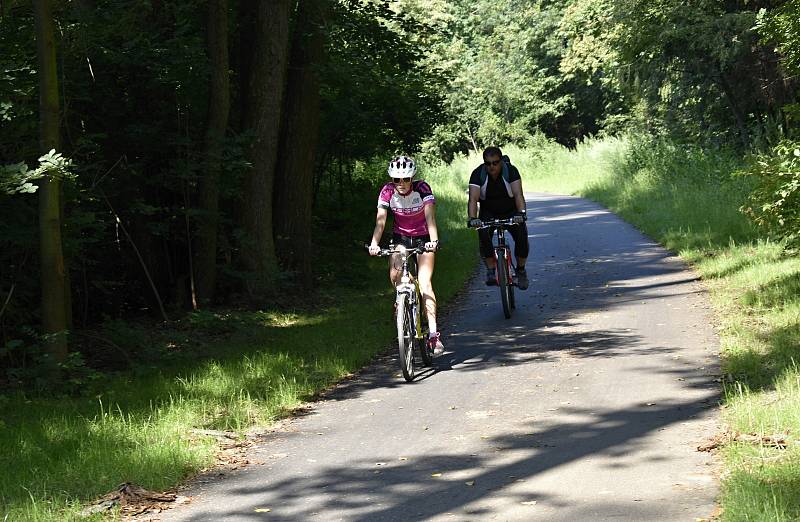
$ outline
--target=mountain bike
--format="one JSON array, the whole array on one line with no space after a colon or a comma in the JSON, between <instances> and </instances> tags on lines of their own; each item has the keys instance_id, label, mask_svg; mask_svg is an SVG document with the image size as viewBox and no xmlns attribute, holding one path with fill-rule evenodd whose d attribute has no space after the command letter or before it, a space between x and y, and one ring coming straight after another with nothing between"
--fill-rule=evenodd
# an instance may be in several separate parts
<instances>
[{"instance_id":1,"label":"mountain bike","mask_svg":"<svg viewBox=\"0 0 800 522\"><path fill-rule=\"evenodd\" d=\"M427 252L423 244L413 248L408 248L403 245L389 245L388 249L381 249L378 256L384 257L398 254L402 263L400 282L396 285L395 314L397 330L400 368L406 381L412 381L415 375L416 353L419 352L423 366L433 366L433 349L427 344L428 333L427 320L423 323L425 315L421 293L417 278L417 268L416 255Z\"/></svg>"},{"instance_id":2,"label":"mountain bike","mask_svg":"<svg viewBox=\"0 0 800 522\"><path fill-rule=\"evenodd\" d=\"M477 230L490 228L490 237L494 237L496 230L497 234L497 240L494 244L494 255L496 262L496 281L499 288L502 306L505 318L510 318L515 307L514 287L515 285L512 278L512 268L516 269L513 263L510 249L506 243L506 236L505 232L508 227L517 226L512 217L508 219L491 219L483 220L483 224L478 227L471 227Z\"/></svg>"}]
</instances>

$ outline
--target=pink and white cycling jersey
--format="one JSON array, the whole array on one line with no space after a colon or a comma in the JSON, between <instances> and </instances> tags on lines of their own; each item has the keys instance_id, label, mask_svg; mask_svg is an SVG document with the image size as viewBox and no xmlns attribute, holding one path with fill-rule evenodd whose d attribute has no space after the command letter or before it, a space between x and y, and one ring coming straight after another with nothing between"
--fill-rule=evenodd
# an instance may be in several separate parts
<instances>
[{"instance_id":1,"label":"pink and white cycling jersey","mask_svg":"<svg viewBox=\"0 0 800 522\"><path fill-rule=\"evenodd\" d=\"M428 235L428 229L424 214L424 205L435 203L435 198L429 185L424 180L412 181L411 189L408 194L402 195L395 189L395 185L391 182L384 185L379 193L378 208L384 208L390 210L394 216L394 233L414 237Z\"/></svg>"}]
</instances>

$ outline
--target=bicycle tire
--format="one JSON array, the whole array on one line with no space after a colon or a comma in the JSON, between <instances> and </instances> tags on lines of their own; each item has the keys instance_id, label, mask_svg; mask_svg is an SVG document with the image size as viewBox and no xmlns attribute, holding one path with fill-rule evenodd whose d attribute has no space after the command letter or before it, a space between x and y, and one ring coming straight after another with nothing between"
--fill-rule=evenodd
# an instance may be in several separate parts
<instances>
[{"instance_id":1,"label":"bicycle tire","mask_svg":"<svg viewBox=\"0 0 800 522\"><path fill-rule=\"evenodd\" d=\"M507 253L501 249L497 255L497 268L498 280L503 311L504 315L506 319L510 318L512 310L510 299L510 286L507 259Z\"/></svg>"},{"instance_id":2,"label":"bicycle tire","mask_svg":"<svg viewBox=\"0 0 800 522\"><path fill-rule=\"evenodd\" d=\"M509 292L509 296L510 306L513 311L516 308L515 303L515 284L510 284L508 286ZM507 264L508 268L507 273L511 274L511 264L510 262ZM509 276L509 283L514 283L510 275Z\"/></svg>"},{"instance_id":3,"label":"bicycle tire","mask_svg":"<svg viewBox=\"0 0 800 522\"><path fill-rule=\"evenodd\" d=\"M405 294L398 302L397 311L397 320L398 348L399 362L402 374L405 380L409 382L413 380L415 374L414 369L414 337L412 329L412 322L410 319L410 310L408 298Z\"/></svg>"},{"instance_id":4,"label":"bicycle tire","mask_svg":"<svg viewBox=\"0 0 800 522\"><path fill-rule=\"evenodd\" d=\"M427 342L428 334L427 328L422 328L423 320L423 316L425 315L424 304L423 309L419 311L419 322L416 329L420 337L417 340L422 361L424 367L429 367L433 366L433 350ZM422 303L420 298L417 303Z\"/></svg>"}]
</instances>

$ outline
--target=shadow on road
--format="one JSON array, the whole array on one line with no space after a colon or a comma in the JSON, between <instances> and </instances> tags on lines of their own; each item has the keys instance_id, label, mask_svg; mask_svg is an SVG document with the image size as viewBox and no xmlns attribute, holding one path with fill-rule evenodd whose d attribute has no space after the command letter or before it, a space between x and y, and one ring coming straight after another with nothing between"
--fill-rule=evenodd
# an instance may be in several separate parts
<instances>
[{"instance_id":1,"label":"shadow on road","mask_svg":"<svg viewBox=\"0 0 800 522\"><path fill-rule=\"evenodd\" d=\"M559 499L528 491L523 495L512 491L517 483L590 455L620 458L634 451L640 438L670 424L690 419L711 406L713 395L709 394L709 402L674 402L653 407L643 406L634 410L595 412L575 408L566 410L570 415L588 420L555 424L545 429L530 422L531 433L504 434L487 440L485 454L434 456L395 462L379 468L374 461L350 460L310 477L300 477L231 490L231 494L250 500L248 507L230 515L262 520L263 516L253 510L264 504L263 495L267 489L271 498L279 499L279 506L272 502L269 520L300 520L312 518L316 512L348 511L347 520L375 521L424 519L445 513L479 501L489 493L519 504L534 498L553 507L572 507ZM511 462L498 465L495 461L498 454L514 454ZM640 519L658 519L657 513L639 512ZM308 506L306 498L325 499ZM478 508L467 513L478 517L482 513ZM435 498L437 502L426 502L426 498ZM624 508L630 515L630 505ZM465 484L474 481L472 487Z\"/></svg>"}]
</instances>

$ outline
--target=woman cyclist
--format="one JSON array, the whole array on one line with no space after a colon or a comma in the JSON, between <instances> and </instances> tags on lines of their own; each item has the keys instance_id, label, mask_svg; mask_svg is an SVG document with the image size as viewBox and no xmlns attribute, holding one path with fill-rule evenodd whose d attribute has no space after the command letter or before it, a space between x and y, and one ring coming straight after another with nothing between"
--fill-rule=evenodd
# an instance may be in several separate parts
<instances>
[{"instance_id":1,"label":"woman cyclist","mask_svg":"<svg viewBox=\"0 0 800 522\"><path fill-rule=\"evenodd\" d=\"M436 320L436 302L431 280L434 267L435 250L438 246L438 233L435 217L435 198L430 187L424 180L413 180L416 173L416 164L412 158L400 155L389 161L387 172L391 180L383 186L379 194L376 221L369 250L370 255L376 255L381 251L378 244L385 228L387 216L390 210L394 217L392 241L395 245L401 244L412 249L423 243L428 252L418 255L418 280L425 308L430 333L427 342L433 350L434 355L440 355L444 350ZM389 276L393 285L397 286L403 265L398 254L389 257Z\"/></svg>"}]
</instances>

